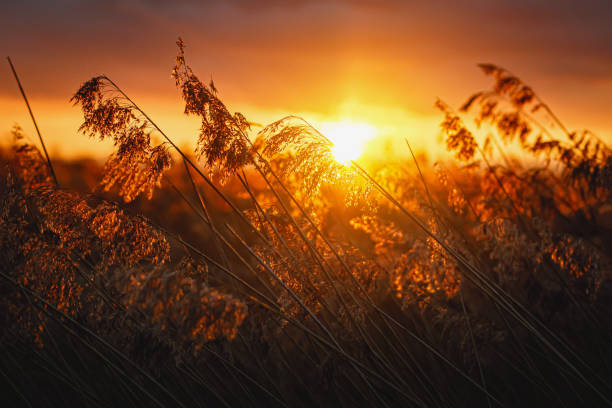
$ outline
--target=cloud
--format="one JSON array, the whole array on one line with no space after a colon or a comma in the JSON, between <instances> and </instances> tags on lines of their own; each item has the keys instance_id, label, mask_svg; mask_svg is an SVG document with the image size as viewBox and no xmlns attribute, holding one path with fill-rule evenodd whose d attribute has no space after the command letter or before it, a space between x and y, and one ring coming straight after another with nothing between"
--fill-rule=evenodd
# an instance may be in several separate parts
<instances>
[{"instance_id":1,"label":"cloud","mask_svg":"<svg viewBox=\"0 0 612 408\"><path fill-rule=\"evenodd\" d=\"M437 95L456 103L475 89L487 84L475 67L477 62L493 62L509 68L549 95L554 102L567 105L567 112L587 110L576 103L576 92L598 99L598 106L589 114L604 118L603 108L612 102L612 3L604 0L546 2L526 0L394 1L261 0L257 1L233 0L222 2L139 0L80 1L75 0L3 2L0 11L0 49L13 58L31 96L66 101L83 80L100 73L109 74L134 94L176 101L177 95L169 75L176 49L174 43L179 34L186 40L188 57L195 70L204 78L214 77L226 101L269 109L328 112L347 99L364 100L371 104L395 105L421 112L431 111L432 102ZM14 97L16 90L7 66L0 65L0 97Z\"/></svg>"}]
</instances>

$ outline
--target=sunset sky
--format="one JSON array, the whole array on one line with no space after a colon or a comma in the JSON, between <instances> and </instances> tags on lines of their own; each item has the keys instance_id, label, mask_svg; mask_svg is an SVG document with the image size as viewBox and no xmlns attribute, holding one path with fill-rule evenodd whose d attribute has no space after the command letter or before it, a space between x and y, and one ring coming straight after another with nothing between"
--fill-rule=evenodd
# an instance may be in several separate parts
<instances>
[{"instance_id":1,"label":"sunset sky","mask_svg":"<svg viewBox=\"0 0 612 408\"><path fill-rule=\"evenodd\" d=\"M370 150L402 149L404 136L421 149L434 149L441 115L432 107L437 96L456 107L473 92L488 87L491 82L475 67L478 62L490 62L507 68L533 86L570 128L590 128L607 141L612 141L612 2L604 0L540 2L523 0L503 1L312 1L288 0L202 2L193 0L166 2L159 0L85 2L74 0L4 1L0 7L0 50L13 59L52 154L75 155L106 152L109 148L77 134L81 113L67 101L82 82L97 74L107 74L182 144L196 139L198 121L183 118L181 100L169 74L176 54L175 41L179 35L185 40L188 62L202 79L213 78L224 102L234 111L239 111L252 121L264 124L288 114L298 114L323 127L342 120L364 123L376 128L378 142ZM0 134L3 144L10 140L9 130L17 122L33 137L33 128L5 59L0 65Z\"/></svg>"}]
</instances>

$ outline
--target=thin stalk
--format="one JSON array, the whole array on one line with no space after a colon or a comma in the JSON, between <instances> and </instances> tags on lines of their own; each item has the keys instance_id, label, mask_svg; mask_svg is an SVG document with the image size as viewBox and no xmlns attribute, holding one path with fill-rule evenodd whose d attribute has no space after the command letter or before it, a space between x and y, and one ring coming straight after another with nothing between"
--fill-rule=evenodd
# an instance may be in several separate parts
<instances>
[{"instance_id":1,"label":"thin stalk","mask_svg":"<svg viewBox=\"0 0 612 408\"><path fill-rule=\"evenodd\" d=\"M486 389L487 387L483 370L480 359L479 354L474 335L471 323L468 312L467 312L463 296L463 290L461 286L459 289L460 300L462 308L466 321L471 341L479 371L483 388ZM487 403L490 408L491 406L491 402L487 395Z\"/></svg>"},{"instance_id":2,"label":"thin stalk","mask_svg":"<svg viewBox=\"0 0 612 408\"><path fill-rule=\"evenodd\" d=\"M240 332L238 332L237 336L240 340L246 350L248 355L253 357L257 365L258 370L263 373L268 382L274 387L278 395L282 396L283 394L278 384L274 381L269 372L264 365L264 364L259 356L259 354L254 351L250 346L248 342Z\"/></svg>"},{"instance_id":3,"label":"thin stalk","mask_svg":"<svg viewBox=\"0 0 612 408\"><path fill-rule=\"evenodd\" d=\"M220 360L220 361L229 366L246 379L253 384L278 403L284 407L288 407L287 404L276 396L270 391L249 375L244 371L236 366L219 354L211 349L210 347L205 347L207 351ZM255 400L250 402L255 403Z\"/></svg>"},{"instance_id":4,"label":"thin stalk","mask_svg":"<svg viewBox=\"0 0 612 408\"><path fill-rule=\"evenodd\" d=\"M420 178L425 190L430 206L431 210L434 215L438 229L438 231L441 231L441 227L439 219L433 203L433 200L430 193L428 186L426 182L415 155L409 143L407 138L405 138L406 144L410 152L419 174Z\"/></svg>"},{"instance_id":5,"label":"thin stalk","mask_svg":"<svg viewBox=\"0 0 612 408\"><path fill-rule=\"evenodd\" d=\"M294 291L286 285L283 281L261 257L255 253L233 228L226 223L226 228L238 239L245 248L271 275L304 310L339 349L341 347L339 343L328 329L304 303Z\"/></svg>"},{"instance_id":6,"label":"thin stalk","mask_svg":"<svg viewBox=\"0 0 612 408\"><path fill-rule=\"evenodd\" d=\"M338 347L311 330L301 323L285 314L276 303L268 298L256 289L202 252L178 236L149 220L139 217L168 235L217 268L225 272L255 293L267 302L266 304L256 297L251 297L251 299L267 310L279 315L283 319L295 326L306 333L322 345L331 350L337 353L348 361L356 365L374 378L382 382L416 405L422 406L422 403L406 393L384 377L367 367L357 359L346 353L343 349ZM403 326L396 322L401 328ZM479 388L479 384L474 384ZM495 400L500 405L502 404Z\"/></svg>"},{"instance_id":7,"label":"thin stalk","mask_svg":"<svg viewBox=\"0 0 612 408\"><path fill-rule=\"evenodd\" d=\"M211 226L214 225L212 219L209 214L208 207L204 193L199 190L196 184L190 171L186 161L183 160L184 167L189 180L193 190L197 197L200 207L208 222ZM215 234L214 239L215 245L223 262L228 269L230 265L228 257L223 248L217 236Z\"/></svg>"},{"instance_id":8,"label":"thin stalk","mask_svg":"<svg viewBox=\"0 0 612 408\"><path fill-rule=\"evenodd\" d=\"M118 372L128 379L157 405L163 408L165 406L140 384L106 356L99 350L88 342L80 335L68 326L61 318L65 319L94 338L138 371L161 389L181 407L186 408L180 401L161 384L130 359L105 340L86 327L58 309L53 305L30 289L17 282L0 270L0 276L7 280L11 284L20 290L24 291L43 306L34 303L35 307L55 321L70 334L83 343L88 348ZM54 316L51 311L57 313L60 317Z\"/></svg>"},{"instance_id":9,"label":"thin stalk","mask_svg":"<svg viewBox=\"0 0 612 408\"><path fill-rule=\"evenodd\" d=\"M289 196L301 212L310 223L314 229L332 251L351 277L354 283L358 285L364 294L369 298L369 296L365 290L353 275L352 272L346 263L319 229L299 203L269 165L268 167L271 173L279 183L282 188ZM431 346L415 334L410 331L409 332L413 338L414 338L453 368L465 378L479 389L487 394L486 395L498 403L500 403L477 383L458 368ZM375 308L386 315L386 313L376 306L370 299ZM256 153L261 159L265 161L257 151ZM269 181L264 177L270 187L272 188ZM400 324L401 327L408 331L404 326ZM277 197L281 203L280 199L277 194ZM362 172L364 170L359 167ZM289 214L288 210L285 211ZM397 323L399 323L393 319Z\"/></svg>"},{"instance_id":10,"label":"thin stalk","mask_svg":"<svg viewBox=\"0 0 612 408\"><path fill-rule=\"evenodd\" d=\"M491 281L466 260L462 255L448 245L428 228L419 219L406 209L396 200L360 166L353 161L352 162L371 183L391 202L422 229L425 233L431 237L468 272L465 276L469 278L481 289L490 294L491 298L520 322L557 356L564 364L568 366L573 374L595 392L602 400L612 407L612 402L593 385L576 366L572 363L533 325L532 320L584 366L592 371L590 367L564 342L520 303L495 283Z\"/></svg>"},{"instance_id":11,"label":"thin stalk","mask_svg":"<svg viewBox=\"0 0 612 408\"><path fill-rule=\"evenodd\" d=\"M28 110L30 116L38 136L40 142L50 171L56 186L59 186L58 180L55 172L53 167L43 139L36 121L32 111L27 97L18 76L10 57L7 56L7 59L18 86Z\"/></svg>"},{"instance_id":12,"label":"thin stalk","mask_svg":"<svg viewBox=\"0 0 612 408\"><path fill-rule=\"evenodd\" d=\"M243 170L242 177L239 173L237 176L242 185L249 195L254 204L256 208L262 215L264 219L270 227L279 241L293 260L297 261L297 257L291 249L286 241L278 231L276 227L259 203L257 199L248 184L248 180Z\"/></svg>"},{"instance_id":13,"label":"thin stalk","mask_svg":"<svg viewBox=\"0 0 612 408\"><path fill-rule=\"evenodd\" d=\"M6 373L2 369L2 367L0 367L0 373L5 379L5 380L14 391L25 403L28 407L32 408L32 406L28 399L25 396L19 389L17 386Z\"/></svg>"},{"instance_id":14,"label":"thin stalk","mask_svg":"<svg viewBox=\"0 0 612 408\"><path fill-rule=\"evenodd\" d=\"M207 383L202 376L198 373L190 366L186 365L185 367L181 366L177 366L178 370L183 371L187 375L195 382L201 385L207 389L218 401L222 405L227 408L231 408L231 406L217 391L214 386Z\"/></svg>"},{"instance_id":15,"label":"thin stalk","mask_svg":"<svg viewBox=\"0 0 612 408\"><path fill-rule=\"evenodd\" d=\"M170 182L172 187L179 195L191 208L196 215L210 228L212 233L226 246L227 246L238 259L259 281L268 291L270 295L275 296L274 291L266 282L259 278L259 276L253 268L239 253L232 244L227 241L227 240L214 225L210 224L208 220L196 209L194 205L174 184ZM207 262L211 263L218 269L232 277L239 279L237 275L233 274L228 266L223 266L216 261L212 262L212 258L208 257ZM189 250L192 246L187 246L184 244Z\"/></svg>"}]
</instances>

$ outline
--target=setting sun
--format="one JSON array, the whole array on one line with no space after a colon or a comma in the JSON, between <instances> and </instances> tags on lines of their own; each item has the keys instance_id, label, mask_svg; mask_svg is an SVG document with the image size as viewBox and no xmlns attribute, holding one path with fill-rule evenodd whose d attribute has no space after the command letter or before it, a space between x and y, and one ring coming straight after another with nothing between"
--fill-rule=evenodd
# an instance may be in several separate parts
<instances>
[{"instance_id":1,"label":"setting sun","mask_svg":"<svg viewBox=\"0 0 612 408\"><path fill-rule=\"evenodd\" d=\"M368 124L362 123L357 123L349 121L341 121L339 122L330 122L321 124L321 131L333 144L332 150L335 160L342 164L348 164L352 160L356 160L363 154L364 148L367 142L377 136L377 132L376 128Z\"/></svg>"}]
</instances>

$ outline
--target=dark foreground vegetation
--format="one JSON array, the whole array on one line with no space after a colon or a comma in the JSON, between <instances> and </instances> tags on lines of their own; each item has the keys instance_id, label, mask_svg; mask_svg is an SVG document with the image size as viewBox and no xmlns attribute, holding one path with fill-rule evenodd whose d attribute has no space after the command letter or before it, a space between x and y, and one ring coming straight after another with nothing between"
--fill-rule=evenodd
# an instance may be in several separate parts
<instances>
[{"instance_id":1,"label":"dark foreground vegetation","mask_svg":"<svg viewBox=\"0 0 612 408\"><path fill-rule=\"evenodd\" d=\"M112 140L116 149L102 168L93 161L50 161L15 127L15 149L4 153L0 192L0 393L7 406L492 406L607 406L612 402L612 269L612 160L609 147L588 131L569 131L532 89L510 73L493 65L479 66L493 81L492 89L473 95L457 112L439 100L445 146L454 159L437 165L416 157L404 162L339 165L332 158L329 141L300 117L288 117L259 129L240 114L228 112L212 82L204 85L186 64L181 40L173 76L185 102L185 113L203 121L195 152L182 151L112 79L101 75L82 84L71 101L83 110L83 136ZM477 120L474 130L465 126L466 117Z\"/></svg>"}]
</instances>

